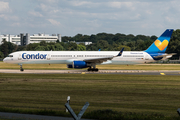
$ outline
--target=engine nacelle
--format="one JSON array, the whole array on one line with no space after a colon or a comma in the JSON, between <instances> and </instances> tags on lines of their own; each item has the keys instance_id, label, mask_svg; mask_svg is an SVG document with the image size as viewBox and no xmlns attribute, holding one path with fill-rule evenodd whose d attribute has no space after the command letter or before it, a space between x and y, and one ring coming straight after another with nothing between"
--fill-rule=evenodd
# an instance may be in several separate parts
<instances>
[{"instance_id":1,"label":"engine nacelle","mask_svg":"<svg viewBox=\"0 0 180 120\"><path fill-rule=\"evenodd\" d=\"M72 64L73 68L80 68L78 69L83 68L87 68L87 63L84 61L73 61L73 66Z\"/></svg>"}]
</instances>

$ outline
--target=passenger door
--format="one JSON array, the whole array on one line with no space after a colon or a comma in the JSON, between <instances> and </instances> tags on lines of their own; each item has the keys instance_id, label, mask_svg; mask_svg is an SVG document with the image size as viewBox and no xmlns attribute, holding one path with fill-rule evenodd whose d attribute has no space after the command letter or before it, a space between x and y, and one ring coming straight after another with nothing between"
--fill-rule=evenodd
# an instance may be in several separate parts
<instances>
[{"instance_id":1,"label":"passenger door","mask_svg":"<svg viewBox=\"0 0 180 120\"><path fill-rule=\"evenodd\" d=\"M22 54L19 54L18 59L18 60L22 60Z\"/></svg>"},{"instance_id":2,"label":"passenger door","mask_svg":"<svg viewBox=\"0 0 180 120\"><path fill-rule=\"evenodd\" d=\"M51 60L51 55L49 53L47 56L47 60Z\"/></svg>"}]
</instances>

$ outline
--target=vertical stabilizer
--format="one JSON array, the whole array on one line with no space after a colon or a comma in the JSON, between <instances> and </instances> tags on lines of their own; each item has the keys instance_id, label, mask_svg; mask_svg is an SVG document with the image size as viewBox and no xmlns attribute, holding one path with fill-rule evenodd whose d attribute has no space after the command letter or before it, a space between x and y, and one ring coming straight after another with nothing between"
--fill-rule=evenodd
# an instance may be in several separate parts
<instances>
[{"instance_id":1,"label":"vertical stabilizer","mask_svg":"<svg viewBox=\"0 0 180 120\"><path fill-rule=\"evenodd\" d=\"M146 50L145 51L145 52L152 53L165 53L166 50L170 40L171 36L173 32L173 29L167 29L159 38L158 37L156 41L155 39L155 42Z\"/></svg>"}]
</instances>

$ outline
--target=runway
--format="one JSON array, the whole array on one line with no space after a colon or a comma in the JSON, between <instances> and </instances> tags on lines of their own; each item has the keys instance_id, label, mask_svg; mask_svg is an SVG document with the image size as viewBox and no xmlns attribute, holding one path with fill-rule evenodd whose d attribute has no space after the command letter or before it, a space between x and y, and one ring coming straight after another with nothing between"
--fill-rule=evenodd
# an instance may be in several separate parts
<instances>
[{"instance_id":1,"label":"runway","mask_svg":"<svg viewBox=\"0 0 180 120\"><path fill-rule=\"evenodd\" d=\"M97 72L90 72L86 70L24 70L22 73L20 70L14 69L0 69L0 73L9 73L26 74L122 74L139 75L180 75L180 70L100 70Z\"/></svg>"}]
</instances>

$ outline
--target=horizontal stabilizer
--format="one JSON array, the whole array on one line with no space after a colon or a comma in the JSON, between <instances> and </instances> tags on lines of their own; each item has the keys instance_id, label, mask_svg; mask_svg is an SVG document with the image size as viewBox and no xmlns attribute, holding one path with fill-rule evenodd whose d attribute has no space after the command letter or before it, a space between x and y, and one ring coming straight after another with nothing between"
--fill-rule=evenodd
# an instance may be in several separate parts
<instances>
[{"instance_id":1,"label":"horizontal stabilizer","mask_svg":"<svg viewBox=\"0 0 180 120\"><path fill-rule=\"evenodd\" d=\"M175 53L169 53L171 54L166 54L153 57L156 58L162 58L163 56L163 58L167 56L171 56L177 54Z\"/></svg>"}]
</instances>

